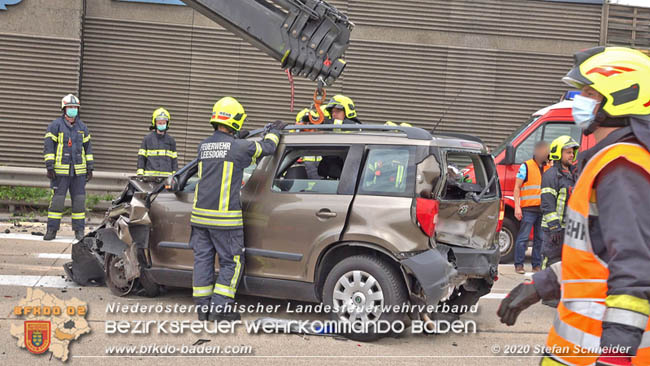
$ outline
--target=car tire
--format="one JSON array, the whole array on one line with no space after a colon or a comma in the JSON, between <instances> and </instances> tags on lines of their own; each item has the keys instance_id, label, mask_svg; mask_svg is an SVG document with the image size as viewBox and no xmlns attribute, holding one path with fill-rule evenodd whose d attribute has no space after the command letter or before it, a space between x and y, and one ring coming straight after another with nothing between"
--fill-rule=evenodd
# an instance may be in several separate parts
<instances>
[{"instance_id":1,"label":"car tire","mask_svg":"<svg viewBox=\"0 0 650 366\"><path fill-rule=\"evenodd\" d=\"M116 296L120 296L120 297L128 295L137 285L137 279L127 281L124 275L123 264L120 264L123 259L112 254L106 253L105 260L106 284L110 291Z\"/></svg>"},{"instance_id":2,"label":"car tire","mask_svg":"<svg viewBox=\"0 0 650 366\"><path fill-rule=\"evenodd\" d=\"M345 259L332 268L327 277L324 285L322 297L324 304L333 307L339 307L347 301L348 305L353 301L366 307L379 305L379 301L364 297L372 292L374 298L381 295L382 306L400 306L408 301L407 291L401 275L398 270L382 259L367 255L357 255ZM358 341L373 341L392 334L378 333L372 330L372 326L368 326L369 331L365 333L354 332L342 334L349 338ZM404 319L404 314L397 312L381 312L368 315L366 316L373 321L379 320L392 322ZM356 319L356 316L345 312L339 313L333 311L330 314L333 321ZM354 291L354 285L372 286ZM345 279L350 287L344 288ZM339 294L335 295L336 290Z\"/></svg>"},{"instance_id":3,"label":"car tire","mask_svg":"<svg viewBox=\"0 0 650 366\"><path fill-rule=\"evenodd\" d=\"M153 298L158 296L161 291L161 286L152 279L150 274L146 270L142 270L139 279L139 283L142 287L144 296Z\"/></svg>"},{"instance_id":4,"label":"car tire","mask_svg":"<svg viewBox=\"0 0 650 366\"><path fill-rule=\"evenodd\" d=\"M503 221L502 229L499 235L499 246L501 254L500 263L505 264L514 262L515 245L515 241L519 228L519 223L514 219L508 216L506 216ZM504 244L502 240L506 242Z\"/></svg>"}]
</instances>

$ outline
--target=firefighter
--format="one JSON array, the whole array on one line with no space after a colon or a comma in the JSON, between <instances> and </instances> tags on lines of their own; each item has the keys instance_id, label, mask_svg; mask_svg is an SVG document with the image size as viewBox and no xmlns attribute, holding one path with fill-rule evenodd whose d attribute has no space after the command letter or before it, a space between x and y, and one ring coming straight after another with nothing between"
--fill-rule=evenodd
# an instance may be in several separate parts
<instances>
[{"instance_id":1,"label":"firefighter","mask_svg":"<svg viewBox=\"0 0 650 366\"><path fill-rule=\"evenodd\" d=\"M541 228L542 218L540 206L541 204L541 186L542 176L549 167L548 162L549 147L547 142L543 141L538 141L534 147L534 157L522 163L516 177L514 190L515 216L521 222L515 243L515 271L520 274L524 274L524 263L527 244L531 230L531 228L534 232L532 258L532 268L533 272L537 272L541 269L542 259L541 252L543 239Z\"/></svg>"},{"instance_id":2,"label":"firefighter","mask_svg":"<svg viewBox=\"0 0 650 366\"><path fill-rule=\"evenodd\" d=\"M325 108L331 117L333 124L359 124L361 123L358 117L355 109L355 105L352 99L343 95L339 94L332 97L328 103Z\"/></svg>"},{"instance_id":3,"label":"firefighter","mask_svg":"<svg viewBox=\"0 0 650 366\"><path fill-rule=\"evenodd\" d=\"M308 108L303 108L296 116L296 124L301 125L311 124L309 117L310 113L312 118L315 120L319 117L317 112ZM324 115L324 119L323 124L331 124L332 122L331 116L329 112L326 108L328 106L321 106L321 110Z\"/></svg>"},{"instance_id":4,"label":"firefighter","mask_svg":"<svg viewBox=\"0 0 650 366\"><path fill-rule=\"evenodd\" d=\"M544 173L542 179L541 199L543 244L542 251L544 268L561 260L562 242L564 238L565 218L565 208L569 197L575 183L574 164L576 162L579 145L575 140L567 135L556 138L550 145L549 159L553 162L553 166Z\"/></svg>"},{"instance_id":5,"label":"firefighter","mask_svg":"<svg viewBox=\"0 0 650 366\"><path fill-rule=\"evenodd\" d=\"M199 307L198 316L199 320L240 320L240 314L227 305L232 304L244 269L244 243L243 220L240 201L240 192L244 169L264 156L273 154L279 142L280 132L287 124L279 121L267 125L265 134L261 142L236 139L234 134L240 130L246 118L246 114L241 104L233 97L224 97L215 103L210 121L215 131L213 135L201 142L198 148L198 173L199 181L196 186L194 202L191 217L191 232L190 245L194 251L193 294L195 302ZM215 254L219 257L219 270L216 282L214 278Z\"/></svg>"},{"instance_id":6,"label":"firefighter","mask_svg":"<svg viewBox=\"0 0 650 366\"><path fill-rule=\"evenodd\" d=\"M175 139L168 134L171 118L170 113L164 108L158 108L153 113L150 129L152 132L145 136L138 153L137 176L149 176L162 177L174 174L178 168L176 144Z\"/></svg>"},{"instance_id":7,"label":"firefighter","mask_svg":"<svg viewBox=\"0 0 650 366\"><path fill-rule=\"evenodd\" d=\"M47 170L47 176L50 181L51 197L48 212L47 230L43 240L51 240L55 239L60 226L66 196L69 190L72 203L72 226L77 240L81 240L84 236L85 218L85 185L92 178L93 164L93 158L89 130L78 115L80 104L79 99L72 94L67 94L61 101L62 115L49 124L44 140L44 159Z\"/></svg>"},{"instance_id":8,"label":"firefighter","mask_svg":"<svg viewBox=\"0 0 650 366\"><path fill-rule=\"evenodd\" d=\"M580 173L566 210L566 227L561 261L534 275L531 282L522 283L513 289L499 307L498 315L505 324L512 325L523 310L541 299L560 299L556 318L547 337L548 353L542 358L542 365L650 365L650 325L647 318L650 313L650 277L647 272L650 261L650 193L650 58L638 51L626 48L600 46L575 53L575 65L562 80L582 91L573 101L572 113L575 123L583 129L585 135L593 135L597 145L581 154Z\"/></svg>"}]
</instances>

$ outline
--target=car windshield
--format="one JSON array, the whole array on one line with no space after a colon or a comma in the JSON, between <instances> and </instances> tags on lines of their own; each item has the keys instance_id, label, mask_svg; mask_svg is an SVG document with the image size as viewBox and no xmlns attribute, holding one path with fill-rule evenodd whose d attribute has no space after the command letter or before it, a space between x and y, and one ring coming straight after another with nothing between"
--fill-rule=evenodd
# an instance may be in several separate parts
<instances>
[{"instance_id":1,"label":"car windshield","mask_svg":"<svg viewBox=\"0 0 650 366\"><path fill-rule=\"evenodd\" d=\"M527 128L538 119L542 116L533 116L525 123L524 123L517 129L512 133L505 139L503 141L500 145L493 150L492 155L496 157L498 155L504 150L508 143L511 143L515 139Z\"/></svg>"}]
</instances>

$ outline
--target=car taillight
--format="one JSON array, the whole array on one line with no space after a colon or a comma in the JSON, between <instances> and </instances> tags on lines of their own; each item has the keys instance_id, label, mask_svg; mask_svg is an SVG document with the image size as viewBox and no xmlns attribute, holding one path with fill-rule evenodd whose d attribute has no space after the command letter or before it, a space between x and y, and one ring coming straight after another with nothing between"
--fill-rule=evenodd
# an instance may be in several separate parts
<instances>
[{"instance_id":1,"label":"car taillight","mask_svg":"<svg viewBox=\"0 0 650 366\"><path fill-rule=\"evenodd\" d=\"M418 223L423 232L430 237L434 235L436 223L437 223L439 207L439 203L437 200L422 198L417 198L416 207L416 215Z\"/></svg>"},{"instance_id":2,"label":"car taillight","mask_svg":"<svg viewBox=\"0 0 650 366\"><path fill-rule=\"evenodd\" d=\"M500 206L498 222L496 230L497 233L501 231L503 223L505 212L505 204L503 199L502 198L500 202Z\"/></svg>"}]
</instances>

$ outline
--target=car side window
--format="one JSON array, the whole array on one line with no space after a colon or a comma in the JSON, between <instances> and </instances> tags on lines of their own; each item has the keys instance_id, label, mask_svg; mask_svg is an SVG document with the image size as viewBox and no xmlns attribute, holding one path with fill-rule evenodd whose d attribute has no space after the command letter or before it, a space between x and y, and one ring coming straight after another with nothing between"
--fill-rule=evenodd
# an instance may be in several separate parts
<instances>
[{"instance_id":1,"label":"car side window","mask_svg":"<svg viewBox=\"0 0 650 366\"><path fill-rule=\"evenodd\" d=\"M380 195L401 195L409 193L413 189L412 184L412 179L408 178L414 174L412 171L415 168L408 163L414 150L410 147L395 147L371 147L368 152L366 160L363 168L361 182L359 189L359 194Z\"/></svg>"},{"instance_id":2,"label":"car side window","mask_svg":"<svg viewBox=\"0 0 650 366\"><path fill-rule=\"evenodd\" d=\"M279 193L302 193L325 194L336 194L341 179L341 175L349 147L339 147L320 149L287 146L283 158L275 174L272 190Z\"/></svg>"},{"instance_id":3,"label":"car side window","mask_svg":"<svg viewBox=\"0 0 650 366\"><path fill-rule=\"evenodd\" d=\"M473 195L479 195L490 182L492 184L486 191L483 197L489 199L496 197L498 190L496 180L491 179L497 173L492 159L490 155L477 153L468 151L448 151L446 155L447 167L447 175L444 190L442 193L442 198L448 200L467 200Z\"/></svg>"}]
</instances>

